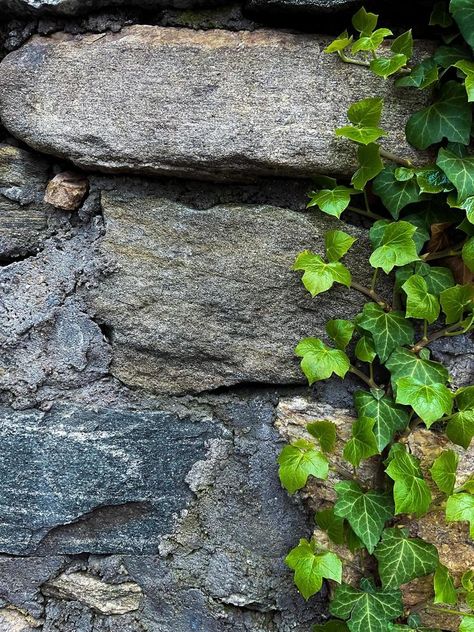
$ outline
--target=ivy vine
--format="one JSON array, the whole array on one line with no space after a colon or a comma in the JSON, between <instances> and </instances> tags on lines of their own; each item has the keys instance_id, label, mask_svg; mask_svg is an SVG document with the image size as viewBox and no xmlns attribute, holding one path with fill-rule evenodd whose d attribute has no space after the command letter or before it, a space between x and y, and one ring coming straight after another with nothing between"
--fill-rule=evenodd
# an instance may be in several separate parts
<instances>
[{"instance_id":1,"label":"ivy vine","mask_svg":"<svg viewBox=\"0 0 474 632\"><path fill-rule=\"evenodd\" d=\"M439 30L442 42L430 57L412 65L413 41L411 30L393 39L391 30L378 27L378 16L361 8L352 18L353 35L346 31L328 45L325 52L337 54L344 63L356 64L385 79L392 76L398 89L432 90L434 97L430 105L410 116L405 129L408 144L437 156L433 163L420 165L384 150L383 139L388 135L381 126L384 100L373 96L350 105L347 124L335 133L356 143L359 166L348 185L325 176L317 177L308 206L338 218L344 213L357 213L373 221L369 234L372 249L368 262L373 269L372 283L367 287L355 280L342 260L356 240L341 229L329 231L325 237L325 257L306 250L297 256L293 269L302 272L303 285L313 298L339 284L363 294L368 300L354 320L332 319L326 324L327 340L311 337L301 340L295 350L309 384L353 373L366 387L354 394L354 408L358 412L342 454L348 464L335 487L336 502L316 514L316 522L335 546L330 551L315 539L303 539L289 552L285 562L293 570L296 586L306 600L321 590L324 580L331 580L330 620L313 628L326 632L407 632L424 629L419 615L404 604L401 587L419 577L433 576L433 598L422 606L436 613L460 618L460 632L474 632L474 569L466 568L461 578L454 577L441 562L436 546L410 534L407 523L432 511L444 510L447 523L466 522L474 539L474 475L457 485L458 449L441 450L428 472L422 470L419 459L410 451L408 437L420 426L446 435L450 442L467 450L474 435L474 384L453 390L447 368L430 358L430 344L441 338L465 334L474 330L474 159L469 147L473 133L471 104L474 100L474 0L435 1L429 23ZM281 484L292 494L305 486L310 476L324 481L336 466L330 461L338 440L337 425L328 419L308 423L305 436L283 447L278 460ZM343 580L343 560L337 552L342 545L361 556L360 581L353 586ZM366 488L357 472L362 462L369 458L380 465L379 489ZM387 282L380 284L382 273L393 282L393 295L386 297Z\"/></svg>"}]
</instances>

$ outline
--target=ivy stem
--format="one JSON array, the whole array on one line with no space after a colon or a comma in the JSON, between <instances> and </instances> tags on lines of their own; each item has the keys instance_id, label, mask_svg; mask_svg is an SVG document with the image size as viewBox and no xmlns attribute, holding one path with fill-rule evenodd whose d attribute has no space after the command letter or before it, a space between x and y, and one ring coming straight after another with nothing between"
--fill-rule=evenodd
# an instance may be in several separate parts
<instances>
[{"instance_id":1,"label":"ivy stem","mask_svg":"<svg viewBox=\"0 0 474 632\"><path fill-rule=\"evenodd\" d=\"M446 608L439 607L428 605L427 607L428 609L433 611L434 612L438 612L457 616L474 618L474 614L457 610Z\"/></svg>"},{"instance_id":2,"label":"ivy stem","mask_svg":"<svg viewBox=\"0 0 474 632\"><path fill-rule=\"evenodd\" d=\"M427 253L421 256L420 259L427 261L456 256L462 255L462 250L457 250L455 246L454 248L450 248L440 251L431 253Z\"/></svg>"},{"instance_id":3,"label":"ivy stem","mask_svg":"<svg viewBox=\"0 0 474 632\"><path fill-rule=\"evenodd\" d=\"M369 373L370 379L373 383L374 381L374 371L373 364L371 361L369 364Z\"/></svg>"},{"instance_id":4,"label":"ivy stem","mask_svg":"<svg viewBox=\"0 0 474 632\"><path fill-rule=\"evenodd\" d=\"M364 188L363 192L365 207L368 214L374 215L371 211L367 193L366 189Z\"/></svg>"},{"instance_id":5,"label":"ivy stem","mask_svg":"<svg viewBox=\"0 0 474 632\"><path fill-rule=\"evenodd\" d=\"M349 205L347 209L360 215L366 217L376 220L385 219L381 216L376 214L369 210L366 210L362 209Z\"/></svg>"},{"instance_id":6,"label":"ivy stem","mask_svg":"<svg viewBox=\"0 0 474 632\"><path fill-rule=\"evenodd\" d=\"M402 166L409 167L409 168L414 166L411 161L398 156L380 147L380 155L385 158Z\"/></svg>"},{"instance_id":7,"label":"ivy stem","mask_svg":"<svg viewBox=\"0 0 474 632\"><path fill-rule=\"evenodd\" d=\"M377 304L384 309L391 312L391 306L385 301L372 289L366 287L356 282L352 281L350 287L360 292L368 297Z\"/></svg>"},{"instance_id":8,"label":"ivy stem","mask_svg":"<svg viewBox=\"0 0 474 632\"><path fill-rule=\"evenodd\" d=\"M342 51L338 51L338 54L341 60L347 63L365 67L370 67L370 63L367 61L360 60L355 58L349 57Z\"/></svg>"},{"instance_id":9,"label":"ivy stem","mask_svg":"<svg viewBox=\"0 0 474 632\"><path fill-rule=\"evenodd\" d=\"M412 351L417 353L423 348L436 340L445 336L452 335L459 335L465 332L464 330L456 331L459 327L461 323L455 323L439 330L427 337L426 336L412 346Z\"/></svg>"},{"instance_id":10,"label":"ivy stem","mask_svg":"<svg viewBox=\"0 0 474 632\"><path fill-rule=\"evenodd\" d=\"M425 318L423 322L423 340L427 341L428 339L428 322Z\"/></svg>"},{"instance_id":11,"label":"ivy stem","mask_svg":"<svg viewBox=\"0 0 474 632\"><path fill-rule=\"evenodd\" d=\"M372 277L370 289L373 292L375 292L375 288L378 274L379 270L379 268L375 268L375 270Z\"/></svg>"},{"instance_id":12,"label":"ivy stem","mask_svg":"<svg viewBox=\"0 0 474 632\"><path fill-rule=\"evenodd\" d=\"M349 371L358 377L362 380L371 388L379 388L379 387L375 382L372 377L369 377L361 371L351 364L350 367Z\"/></svg>"}]
</instances>

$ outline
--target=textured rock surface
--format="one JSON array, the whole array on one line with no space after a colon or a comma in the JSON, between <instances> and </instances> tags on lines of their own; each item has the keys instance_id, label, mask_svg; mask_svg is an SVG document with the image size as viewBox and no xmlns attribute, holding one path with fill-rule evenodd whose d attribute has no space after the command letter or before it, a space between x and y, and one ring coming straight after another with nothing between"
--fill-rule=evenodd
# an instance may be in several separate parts
<instances>
[{"instance_id":1,"label":"textured rock surface","mask_svg":"<svg viewBox=\"0 0 474 632\"><path fill-rule=\"evenodd\" d=\"M424 92L397 91L396 96L391 83L371 76L364 69L350 68L322 52L324 41L314 35L300 35L270 31L242 32L211 31L203 32L171 28L135 26L123 29L119 35L86 36L74 39L59 35L52 38L37 37L5 58L0 66L0 115L5 126L17 137L39 150L71 159L77 165L92 169L195 176L202 178L240 179L268 175L309 176L316 172L349 173L355 169L355 151L349 142L334 137L334 129L346 123L346 110L353 101L375 93L386 98L386 116L382 125L390 134L386 147L409 158L413 153L405 142L404 125L407 115L428 98ZM124 90L133 85L125 100ZM69 86L74 85L74 99Z\"/></svg>"},{"instance_id":2,"label":"textured rock surface","mask_svg":"<svg viewBox=\"0 0 474 632\"><path fill-rule=\"evenodd\" d=\"M222 3L224 0L0 0L0 11L6 11L21 15L40 15L45 14L76 15L112 6L125 6L145 8L149 9L165 7L186 8L191 8L197 6Z\"/></svg>"},{"instance_id":3,"label":"textured rock surface","mask_svg":"<svg viewBox=\"0 0 474 632\"><path fill-rule=\"evenodd\" d=\"M100 247L116 270L91 292L97 320L105 324L110 333L113 351L112 373L126 384L164 393L194 392L242 382L287 383L303 381L293 351L294 345L305 335L322 333L327 319L356 313L360 306L359 296L354 291L341 299L342 291L335 289L315 304L301 286L297 275L290 269L297 253L308 247L323 253L323 232L337 225L331 219L269 206L218 206L200 210L159 196L159 188L145 197L141 191L126 188L101 194L107 234ZM363 261L365 245L361 240L350 256L354 277L366 279ZM352 234L363 238L364 233L354 228Z\"/></svg>"},{"instance_id":4,"label":"textured rock surface","mask_svg":"<svg viewBox=\"0 0 474 632\"><path fill-rule=\"evenodd\" d=\"M250 10L265 11L289 12L322 13L328 13L353 8L358 2L358 0L249 0L248 5Z\"/></svg>"},{"instance_id":5,"label":"textured rock surface","mask_svg":"<svg viewBox=\"0 0 474 632\"><path fill-rule=\"evenodd\" d=\"M45 195L45 202L63 210L74 211L79 209L84 200L87 195L88 189L88 180L81 174L70 172L61 172L48 182Z\"/></svg>"}]
</instances>

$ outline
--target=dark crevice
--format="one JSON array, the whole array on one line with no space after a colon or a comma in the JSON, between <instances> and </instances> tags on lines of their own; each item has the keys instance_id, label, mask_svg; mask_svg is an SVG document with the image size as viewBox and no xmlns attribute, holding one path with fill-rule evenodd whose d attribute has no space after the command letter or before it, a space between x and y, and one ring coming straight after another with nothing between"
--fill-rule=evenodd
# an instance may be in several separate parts
<instances>
[{"instance_id":1,"label":"dark crevice","mask_svg":"<svg viewBox=\"0 0 474 632\"><path fill-rule=\"evenodd\" d=\"M26 260L30 258L35 257L43 251L40 249L33 252L29 252L22 254L15 254L7 256L0 256L0 267L4 267Z\"/></svg>"}]
</instances>

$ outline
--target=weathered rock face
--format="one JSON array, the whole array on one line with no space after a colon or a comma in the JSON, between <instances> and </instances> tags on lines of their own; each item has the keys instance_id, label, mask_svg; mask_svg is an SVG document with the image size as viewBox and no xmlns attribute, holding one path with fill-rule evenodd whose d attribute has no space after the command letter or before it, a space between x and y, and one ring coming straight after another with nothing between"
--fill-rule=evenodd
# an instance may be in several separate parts
<instances>
[{"instance_id":1,"label":"weathered rock face","mask_svg":"<svg viewBox=\"0 0 474 632\"><path fill-rule=\"evenodd\" d=\"M314 14L327 13L353 8L358 2L358 0L249 0L248 6L250 10L262 11L293 12L316 13Z\"/></svg>"},{"instance_id":2,"label":"weathered rock face","mask_svg":"<svg viewBox=\"0 0 474 632\"><path fill-rule=\"evenodd\" d=\"M133 26L116 35L36 38L5 58L0 66L0 115L5 126L17 137L41 151L68 158L81 167L110 171L129 171L147 174L175 174L202 178L235 180L263 175L308 176L320 171L346 175L355 169L355 151L349 142L334 137L334 129L346 123L346 110L352 102L375 93L386 98L386 115L382 125L391 134L386 148L411 158L414 152L405 144L404 127L407 115L428 99L422 91L394 91L391 83L372 76L363 69L350 67L323 53L326 41L316 36L263 31L234 33L222 31L197 32L183 29L142 26Z\"/></svg>"},{"instance_id":3,"label":"weathered rock face","mask_svg":"<svg viewBox=\"0 0 474 632\"><path fill-rule=\"evenodd\" d=\"M356 292L343 292L335 288L315 304L301 286L298 276L290 268L298 252L310 247L323 254L323 233L337 225L331 219L269 206L217 206L206 209L197 209L160 197L158 189L146 196L128 188L101 194L107 234L100 247L116 270L91 292L96 318L110 329L113 350L112 373L124 383L161 393L196 392L241 382L288 383L302 381L301 372L293 355L294 346L304 335L320 335L328 318L353 316L361 305ZM354 228L352 232L361 239L350 256L354 278L364 278L364 233Z\"/></svg>"},{"instance_id":4,"label":"weathered rock face","mask_svg":"<svg viewBox=\"0 0 474 632\"><path fill-rule=\"evenodd\" d=\"M119 6L126 5L130 7L136 7L148 9L167 7L171 7L185 9L207 5L223 3L223 0L0 0L0 11L10 12L14 14L23 15L33 15L54 14L72 16L87 13L87 11L93 11L112 6Z\"/></svg>"}]
</instances>

